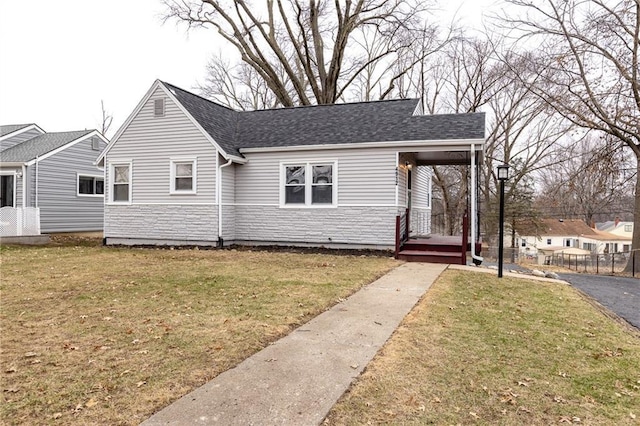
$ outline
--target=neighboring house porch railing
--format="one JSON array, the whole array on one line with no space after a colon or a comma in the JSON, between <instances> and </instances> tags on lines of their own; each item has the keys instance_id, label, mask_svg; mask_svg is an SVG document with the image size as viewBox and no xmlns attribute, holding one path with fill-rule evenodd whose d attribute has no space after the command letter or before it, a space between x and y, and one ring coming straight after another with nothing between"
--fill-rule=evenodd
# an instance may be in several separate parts
<instances>
[{"instance_id":1,"label":"neighboring house porch railing","mask_svg":"<svg viewBox=\"0 0 640 426\"><path fill-rule=\"evenodd\" d=\"M40 235L40 209L33 207L2 207L0 210L0 237L31 236Z\"/></svg>"}]
</instances>

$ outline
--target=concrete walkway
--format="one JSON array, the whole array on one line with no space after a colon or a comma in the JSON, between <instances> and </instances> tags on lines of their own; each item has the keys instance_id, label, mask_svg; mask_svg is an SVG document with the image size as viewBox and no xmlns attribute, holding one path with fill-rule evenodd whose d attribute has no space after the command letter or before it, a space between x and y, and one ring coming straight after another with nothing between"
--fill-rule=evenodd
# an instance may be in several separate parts
<instances>
[{"instance_id":1,"label":"concrete walkway","mask_svg":"<svg viewBox=\"0 0 640 426\"><path fill-rule=\"evenodd\" d=\"M407 263L402 265L268 347L152 416L142 425L188 425L209 424L232 425L318 425L355 378L359 375L438 276L446 269L448 265Z\"/></svg>"}]
</instances>

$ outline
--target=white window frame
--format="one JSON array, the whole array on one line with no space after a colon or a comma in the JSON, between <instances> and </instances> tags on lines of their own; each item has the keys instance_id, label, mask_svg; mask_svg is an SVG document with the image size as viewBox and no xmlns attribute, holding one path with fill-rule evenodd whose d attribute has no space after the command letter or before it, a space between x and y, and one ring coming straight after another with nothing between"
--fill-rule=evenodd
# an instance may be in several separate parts
<instances>
[{"instance_id":1,"label":"white window frame","mask_svg":"<svg viewBox=\"0 0 640 426\"><path fill-rule=\"evenodd\" d=\"M95 175L91 174L77 173L76 186L76 195L79 197L104 197L104 193L102 194L95 194L95 179L101 179L103 182L103 193L105 189L105 180L103 175ZM79 188L80 184L79 182L81 177L88 178L94 178L94 194L86 194L80 193Z\"/></svg>"},{"instance_id":2,"label":"white window frame","mask_svg":"<svg viewBox=\"0 0 640 426\"><path fill-rule=\"evenodd\" d=\"M624 232L632 232L632 225L630 224L625 224L624 227Z\"/></svg>"},{"instance_id":3,"label":"white window frame","mask_svg":"<svg viewBox=\"0 0 640 426\"><path fill-rule=\"evenodd\" d=\"M99 151L100 151L100 139L96 137L95 137L91 139L91 142L92 150Z\"/></svg>"},{"instance_id":4,"label":"white window frame","mask_svg":"<svg viewBox=\"0 0 640 426\"><path fill-rule=\"evenodd\" d=\"M193 195L197 194L197 157L171 157L170 160L170 191L169 191L171 195ZM176 170L178 164L189 164L189 162L192 166L192 188L189 190L182 190L176 189Z\"/></svg>"},{"instance_id":5,"label":"white window frame","mask_svg":"<svg viewBox=\"0 0 640 426\"><path fill-rule=\"evenodd\" d=\"M550 245L552 244L552 240L551 238L547 238L546 241L546 245Z\"/></svg>"},{"instance_id":6,"label":"white window frame","mask_svg":"<svg viewBox=\"0 0 640 426\"><path fill-rule=\"evenodd\" d=\"M316 160L312 161L306 160L299 161L292 161L280 162L280 200L279 204L281 208L303 208L308 209L336 208L338 205L338 160ZM322 166L325 165L332 165L332 203L320 204L312 204L313 170L313 166ZM305 166L305 203L286 204L286 194L285 190L286 186L286 167L293 166Z\"/></svg>"},{"instance_id":7,"label":"white window frame","mask_svg":"<svg viewBox=\"0 0 640 426\"><path fill-rule=\"evenodd\" d=\"M133 184L132 180L133 172L133 165L131 160L117 160L109 163L109 204L120 205L128 205L132 204L132 188ZM128 201L114 201L114 192L113 188L115 183L115 167L121 167L124 166L129 166L128 185L129 185L128 192Z\"/></svg>"}]
</instances>

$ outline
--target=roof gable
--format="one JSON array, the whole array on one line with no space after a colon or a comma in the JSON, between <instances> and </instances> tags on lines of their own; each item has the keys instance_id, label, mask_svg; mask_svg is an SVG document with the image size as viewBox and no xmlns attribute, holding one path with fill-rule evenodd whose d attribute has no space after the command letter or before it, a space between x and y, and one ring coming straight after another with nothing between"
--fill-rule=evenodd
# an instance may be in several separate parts
<instances>
[{"instance_id":1,"label":"roof gable","mask_svg":"<svg viewBox=\"0 0 640 426\"><path fill-rule=\"evenodd\" d=\"M162 82L175 97L177 100L220 147L226 153L237 156L241 156L234 142L234 138L236 126L236 122L238 118L238 112L210 101L172 85L168 83Z\"/></svg>"}]
</instances>

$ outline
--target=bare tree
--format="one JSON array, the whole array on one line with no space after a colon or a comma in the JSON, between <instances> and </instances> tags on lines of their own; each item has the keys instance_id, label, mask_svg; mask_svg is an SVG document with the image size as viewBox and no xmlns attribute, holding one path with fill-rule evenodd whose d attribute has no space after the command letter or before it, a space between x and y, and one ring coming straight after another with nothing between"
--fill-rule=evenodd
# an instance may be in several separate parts
<instances>
[{"instance_id":1,"label":"bare tree","mask_svg":"<svg viewBox=\"0 0 640 426\"><path fill-rule=\"evenodd\" d=\"M635 158L636 168L634 215L635 223L632 240L632 249L640 249L640 139L640 63L640 0L546 0L535 2L524 0L507 0L519 14L513 13L502 17L504 27L513 30L519 41L538 46L537 54L524 57L535 74L529 73L525 76L517 75L530 90L546 102L562 116L579 126L608 134L628 147L628 152ZM636 261L640 262L640 251L636 251Z\"/></svg>"},{"instance_id":2,"label":"bare tree","mask_svg":"<svg viewBox=\"0 0 640 426\"><path fill-rule=\"evenodd\" d=\"M332 2L315 0L266 0L258 6L246 0L164 0L167 7L166 18L174 18L193 26L213 27L240 55L241 60L250 66L274 95L278 105L286 106L333 103L348 96L358 80L368 72L375 81L374 72L384 72L387 86L378 84L378 88L383 90L397 78L398 71L389 65L405 52L414 49L423 39L419 34L434 34L430 27L426 30L421 15L429 3L411 0L349 0ZM366 40L377 39L375 49L366 49ZM237 93L227 99L244 101ZM216 84L226 85L224 73ZM214 70L221 71L215 63ZM246 70L241 70L241 74L247 75ZM383 91L378 97L384 97Z\"/></svg>"},{"instance_id":3,"label":"bare tree","mask_svg":"<svg viewBox=\"0 0 640 426\"><path fill-rule=\"evenodd\" d=\"M539 207L548 217L569 218L581 218L592 227L595 221L611 220L616 216L623 216L627 212L631 217L633 210L633 203L628 203L628 195L632 193L635 180L634 168L628 155L624 154L624 146L618 141L607 135L588 133L585 138L568 145L563 159L557 162L555 158L550 159L551 163L540 176L541 192L537 200Z\"/></svg>"},{"instance_id":4,"label":"bare tree","mask_svg":"<svg viewBox=\"0 0 640 426\"><path fill-rule=\"evenodd\" d=\"M501 46L497 40L459 37L447 45L426 67L427 73L424 79L425 109L431 113L446 112L469 112L484 111L487 115L487 139L484 152L484 163L480 171L480 199L483 207L481 226L488 240L492 240L497 237L498 221L498 181L495 172L497 164L509 163L512 167L507 188L508 205L516 206L508 217L513 221L523 217L528 219L534 216L532 187L532 179L537 171L546 164L544 160L562 149L558 143L564 136L570 126L566 121L555 116L555 111L542 100L530 92L527 86L521 83L514 74L516 68L523 73L529 72L519 56ZM458 215L446 218L445 224L457 223L465 210L469 195L467 191L458 191L456 187L468 185L468 168L436 166L434 170L434 192L442 206L443 213Z\"/></svg>"},{"instance_id":5,"label":"bare tree","mask_svg":"<svg viewBox=\"0 0 640 426\"><path fill-rule=\"evenodd\" d=\"M242 110L250 110L272 108L279 106L279 101L256 70L243 61L233 65L230 60L219 54L211 58L207 66L207 74L204 84L199 86L200 93L204 96L230 108L238 108Z\"/></svg>"},{"instance_id":6,"label":"bare tree","mask_svg":"<svg viewBox=\"0 0 640 426\"><path fill-rule=\"evenodd\" d=\"M101 121L100 130L101 134L106 136L106 135L110 128L113 120L113 116L106 110L103 99L102 101L101 99Z\"/></svg>"}]
</instances>

